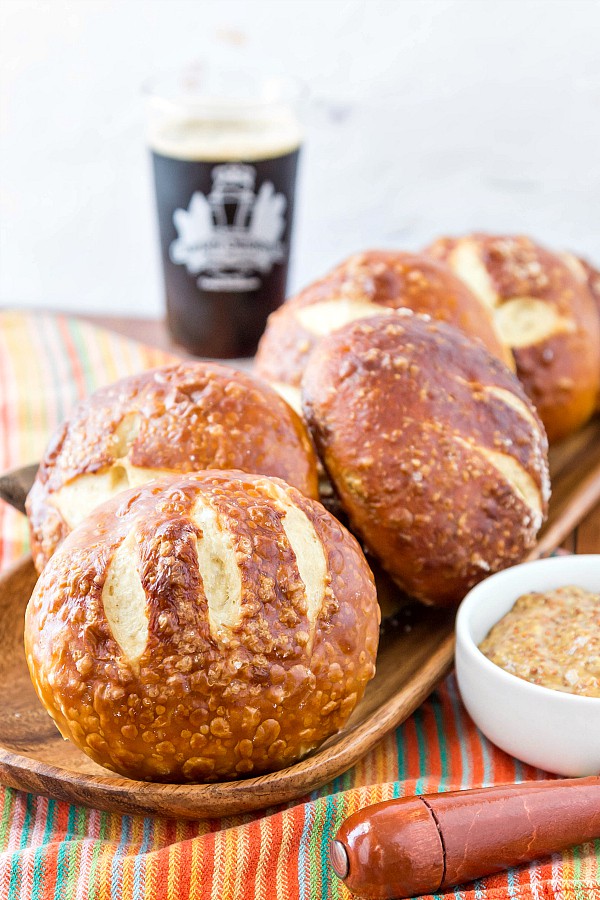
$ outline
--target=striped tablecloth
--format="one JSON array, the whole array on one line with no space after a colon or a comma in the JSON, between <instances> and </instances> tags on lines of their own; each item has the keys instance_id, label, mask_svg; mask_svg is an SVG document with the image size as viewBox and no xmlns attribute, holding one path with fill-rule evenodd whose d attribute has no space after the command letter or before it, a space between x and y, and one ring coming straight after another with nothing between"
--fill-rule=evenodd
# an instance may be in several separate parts
<instances>
[{"instance_id":1,"label":"striped tablecloth","mask_svg":"<svg viewBox=\"0 0 600 900\"><path fill-rule=\"evenodd\" d=\"M346 815L368 804L392 797L543 778L546 774L521 764L495 748L476 729L461 704L451 676L403 726L386 738L353 769L297 804L256 814L195 823L111 814L0 788L0 900L181 900L197 900L328 898L350 898L349 892L327 869L327 844ZM78 399L98 386L124 375L169 361L167 355L72 319L44 315L0 312L0 470L38 460L50 433ZM445 894L466 900L501 898L559 898L563 900L600 900L600 840L556 856L541 865L522 867ZM24 518L0 502L0 566L6 566L28 549Z\"/></svg>"}]
</instances>

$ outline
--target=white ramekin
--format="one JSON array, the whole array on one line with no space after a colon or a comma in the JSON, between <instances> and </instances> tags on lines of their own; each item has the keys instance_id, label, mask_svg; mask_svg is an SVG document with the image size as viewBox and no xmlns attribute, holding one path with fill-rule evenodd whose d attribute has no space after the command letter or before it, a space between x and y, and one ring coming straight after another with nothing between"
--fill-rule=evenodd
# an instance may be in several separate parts
<instances>
[{"instance_id":1,"label":"white ramekin","mask_svg":"<svg viewBox=\"0 0 600 900\"><path fill-rule=\"evenodd\" d=\"M496 745L521 760L550 772L568 776L600 775L600 698L583 697L538 686L508 673L485 657L478 646L494 624L507 613L519 596L530 591L546 591L572 584L591 591L600 592L600 555L572 555L539 560L509 568L486 579L470 591L459 608L456 624L456 666L459 689L468 712L482 732Z\"/></svg>"}]
</instances>

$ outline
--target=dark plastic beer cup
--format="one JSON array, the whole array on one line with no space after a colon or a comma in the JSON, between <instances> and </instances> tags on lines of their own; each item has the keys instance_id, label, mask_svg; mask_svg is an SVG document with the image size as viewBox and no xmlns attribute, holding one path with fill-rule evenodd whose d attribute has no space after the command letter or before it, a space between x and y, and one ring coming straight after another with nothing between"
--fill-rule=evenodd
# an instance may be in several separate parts
<instances>
[{"instance_id":1,"label":"dark plastic beer cup","mask_svg":"<svg viewBox=\"0 0 600 900\"><path fill-rule=\"evenodd\" d=\"M280 79L265 80L240 72L214 73L203 69L159 79L146 86L149 139L152 154L169 329L175 341L196 355L217 358L247 357L253 355L268 316L285 298L294 208L294 198L301 132L296 110L300 91L291 81Z\"/></svg>"}]
</instances>

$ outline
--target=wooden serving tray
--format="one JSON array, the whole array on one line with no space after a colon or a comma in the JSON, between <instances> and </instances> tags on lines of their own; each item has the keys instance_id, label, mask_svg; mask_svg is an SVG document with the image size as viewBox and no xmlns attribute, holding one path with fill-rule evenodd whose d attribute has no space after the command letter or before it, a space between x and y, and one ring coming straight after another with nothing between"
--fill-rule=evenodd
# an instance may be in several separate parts
<instances>
[{"instance_id":1,"label":"wooden serving tray","mask_svg":"<svg viewBox=\"0 0 600 900\"><path fill-rule=\"evenodd\" d=\"M382 607L388 613L383 622L376 675L345 728L300 763L270 775L211 785L150 784L117 777L95 764L69 742L63 740L39 702L30 681L23 650L23 620L25 608L37 577L29 556L0 576L0 781L8 786L115 812L198 819L258 810L301 798L346 771L390 731L406 719L428 695L452 666L454 642L454 613L404 602L386 580L379 583ZM544 555L558 547L600 499L600 420L596 420L550 453L553 488L550 516L531 559Z\"/></svg>"}]
</instances>

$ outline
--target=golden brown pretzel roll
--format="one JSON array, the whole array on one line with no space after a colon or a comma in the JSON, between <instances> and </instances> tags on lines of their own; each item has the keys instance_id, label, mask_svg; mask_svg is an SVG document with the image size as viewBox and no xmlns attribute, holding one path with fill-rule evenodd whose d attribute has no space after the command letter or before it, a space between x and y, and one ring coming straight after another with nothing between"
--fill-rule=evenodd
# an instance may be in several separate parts
<instances>
[{"instance_id":1,"label":"golden brown pretzel roll","mask_svg":"<svg viewBox=\"0 0 600 900\"><path fill-rule=\"evenodd\" d=\"M562 257L567 263L580 280L585 280L596 305L600 317L600 271L583 258L577 257L570 253L563 253Z\"/></svg>"},{"instance_id":2,"label":"golden brown pretzel roll","mask_svg":"<svg viewBox=\"0 0 600 900\"><path fill-rule=\"evenodd\" d=\"M51 440L27 501L33 554L37 569L41 570L66 534L97 506L120 491L164 474L209 469L239 469L283 478L309 496L318 497L316 458L303 422L270 386L247 374L228 367L202 362L184 362L126 378L99 390L79 405Z\"/></svg>"},{"instance_id":3,"label":"golden brown pretzel roll","mask_svg":"<svg viewBox=\"0 0 600 900\"><path fill-rule=\"evenodd\" d=\"M600 321L600 272L593 266L583 258L574 257L572 254L565 254L570 261L575 261L584 271L588 286L597 307L599 319ZM599 391L596 406L596 411L600 413L600 388Z\"/></svg>"},{"instance_id":4,"label":"golden brown pretzel roll","mask_svg":"<svg viewBox=\"0 0 600 900\"><path fill-rule=\"evenodd\" d=\"M577 258L569 254L568 256L572 259L576 259L583 269L587 280L588 286L596 303L600 315L600 272L586 260L581 258Z\"/></svg>"},{"instance_id":5,"label":"golden brown pretzel roll","mask_svg":"<svg viewBox=\"0 0 600 900\"><path fill-rule=\"evenodd\" d=\"M277 478L214 470L193 475L168 477L126 492L106 503L71 533L43 571L27 609L25 629L26 655L37 694L63 734L101 765L136 779L182 782L225 780L287 767L343 726L373 674L378 640L379 613L372 574L356 541L323 507Z\"/></svg>"},{"instance_id":6,"label":"golden brown pretzel roll","mask_svg":"<svg viewBox=\"0 0 600 900\"><path fill-rule=\"evenodd\" d=\"M600 383L600 325L583 269L574 267L577 259L551 253L524 236L497 236L475 234L459 238L441 238L426 251L436 258L444 260L491 309L502 338L513 349L518 375L544 423L550 442L557 441L584 424L593 412Z\"/></svg>"},{"instance_id":7,"label":"golden brown pretzel roll","mask_svg":"<svg viewBox=\"0 0 600 900\"><path fill-rule=\"evenodd\" d=\"M459 602L470 587L492 572L519 561L533 544L547 510L549 487L546 433L516 377L487 351L452 327L406 311L393 317L377 317L353 323L324 339L309 359L302 385L304 412L323 462L353 527L388 572L405 591L427 602L447 606Z\"/></svg>"},{"instance_id":8,"label":"golden brown pretzel roll","mask_svg":"<svg viewBox=\"0 0 600 900\"><path fill-rule=\"evenodd\" d=\"M494 355L513 367L511 352L500 341L488 309L447 267L422 255L392 251L368 251L350 257L317 282L310 285L271 315L257 351L255 372L273 384L289 402L298 407L297 392L309 354L321 338L350 322L381 313L378 306L391 310L406 308L453 324L468 334L479 339Z\"/></svg>"},{"instance_id":9,"label":"golden brown pretzel roll","mask_svg":"<svg viewBox=\"0 0 600 900\"><path fill-rule=\"evenodd\" d=\"M579 270L581 278L584 275L598 311L598 316L600 319L600 272L586 260L576 256L571 253L565 253L563 256L575 271ZM596 411L600 413L600 390L599 388L596 404Z\"/></svg>"}]
</instances>

